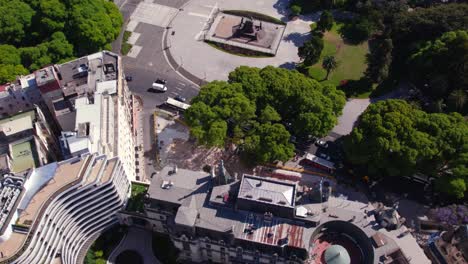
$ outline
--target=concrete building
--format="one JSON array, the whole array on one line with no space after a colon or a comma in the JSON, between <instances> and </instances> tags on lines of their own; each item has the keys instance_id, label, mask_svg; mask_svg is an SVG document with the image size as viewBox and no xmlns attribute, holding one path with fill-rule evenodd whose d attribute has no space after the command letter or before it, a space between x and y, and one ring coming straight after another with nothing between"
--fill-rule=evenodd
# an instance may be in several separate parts
<instances>
[{"instance_id":1,"label":"concrete building","mask_svg":"<svg viewBox=\"0 0 468 264\"><path fill-rule=\"evenodd\" d=\"M69 158L86 152L93 153L97 152L112 157L119 156L130 180L145 181L144 172L139 170L137 163L138 156L136 142L136 119L138 108L136 99L130 92L124 80L120 56L111 52L103 51L61 64L48 66L26 76L20 76L15 83L0 85L0 118L31 110L39 107L54 135L62 135L60 142L63 157ZM0 152L0 166L6 167L10 161Z\"/></svg>"},{"instance_id":2,"label":"concrete building","mask_svg":"<svg viewBox=\"0 0 468 264\"><path fill-rule=\"evenodd\" d=\"M431 237L427 245L426 250L431 258L432 263L441 264L461 264L468 263L468 225L463 225L456 228L452 228L448 231L444 231Z\"/></svg>"},{"instance_id":3,"label":"concrete building","mask_svg":"<svg viewBox=\"0 0 468 264\"><path fill-rule=\"evenodd\" d=\"M6 172L20 173L32 168L41 166L57 159L59 154L59 150L57 140L40 108L36 107L32 110L16 114L0 120L0 159L2 160L0 170Z\"/></svg>"},{"instance_id":4,"label":"concrete building","mask_svg":"<svg viewBox=\"0 0 468 264\"><path fill-rule=\"evenodd\" d=\"M415 239L404 226L395 230L388 230L378 225L373 213L374 208L370 205L329 196L321 202L316 202L313 198L316 192L321 190L325 192L325 185L318 190L312 190L288 181L243 174L242 180L228 179L221 164L216 172L209 173L166 167L153 177L145 204L145 213L131 212L123 212L119 214L122 224L141 226L153 231L169 234L171 240L180 251L180 258L182 262L247 263L323 263L327 258L344 249L343 258L350 259L352 263L413 263L421 264L430 263Z\"/></svg>"},{"instance_id":5,"label":"concrete building","mask_svg":"<svg viewBox=\"0 0 468 264\"><path fill-rule=\"evenodd\" d=\"M41 95L37 86L34 74L30 74L26 76L21 76L13 83L8 84L0 85L0 118L5 118L14 114L34 109L34 105L39 105L42 99Z\"/></svg>"},{"instance_id":6,"label":"concrete building","mask_svg":"<svg viewBox=\"0 0 468 264\"><path fill-rule=\"evenodd\" d=\"M25 179L23 196L17 207L12 209L10 213L12 216L7 229L0 238L0 263L82 263L87 249L84 245L93 240L97 234L118 222L116 214L126 203L130 190L129 181L121 163L118 158L108 158L103 155L92 154L54 163L35 169Z\"/></svg>"},{"instance_id":7,"label":"concrete building","mask_svg":"<svg viewBox=\"0 0 468 264\"><path fill-rule=\"evenodd\" d=\"M60 98L54 94L47 93L46 97L52 96L53 112L62 129L62 135L60 142L62 152L65 157L73 157L87 152L104 154L110 157L119 156L122 163L130 180L140 180L136 163L135 139L136 135L133 104L134 98L123 80L123 76L120 57L114 53L103 51L56 66L57 76L61 89Z\"/></svg>"}]
</instances>

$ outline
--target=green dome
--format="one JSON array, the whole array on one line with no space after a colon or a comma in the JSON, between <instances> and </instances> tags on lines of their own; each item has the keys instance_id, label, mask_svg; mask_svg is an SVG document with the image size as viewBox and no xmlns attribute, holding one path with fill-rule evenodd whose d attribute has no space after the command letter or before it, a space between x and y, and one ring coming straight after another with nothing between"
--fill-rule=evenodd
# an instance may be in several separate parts
<instances>
[{"instance_id":1,"label":"green dome","mask_svg":"<svg viewBox=\"0 0 468 264\"><path fill-rule=\"evenodd\" d=\"M325 259L326 264L350 264L350 257L346 249L343 247L339 245L333 245L325 251L324 259Z\"/></svg>"}]
</instances>

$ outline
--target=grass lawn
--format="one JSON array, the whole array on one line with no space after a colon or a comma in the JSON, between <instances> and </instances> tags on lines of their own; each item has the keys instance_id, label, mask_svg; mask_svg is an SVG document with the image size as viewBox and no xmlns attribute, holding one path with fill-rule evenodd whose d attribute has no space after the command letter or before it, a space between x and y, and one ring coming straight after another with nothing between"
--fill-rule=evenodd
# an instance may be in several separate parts
<instances>
[{"instance_id":1,"label":"grass lawn","mask_svg":"<svg viewBox=\"0 0 468 264\"><path fill-rule=\"evenodd\" d=\"M324 33L324 48L322 51L320 61L316 64L310 67L308 71L311 77L323 82L338 85L343 80L357 80L361 78L366 68L366 55L368 52L368 46L367 42L357 45L347 44L340 35L339 31L343 24L339 23L335 23L331 31ZM322 58L328 55L333 55L339 63L338 68L331 72L328 80L322 80L326 77L326 72L322 67Z\"/></svg>"},{"instance_id":2,"label":"grass lawn","mask_svg":"<svg viewBox=\"0 0 468 264\"><path fill-rule=\"evenodd\" d=\"M113 250L123 238L126 232L126 228L117 225L102 233L99 237L93 244L88 251L84 260L84 264L106 264L108 259L110 255Z\"/></svg>"},{"instance_id":3,"label":"grass lawn","mask_svg":"<svg viewBox=\"0 0 468 264\"><path fill-rule=\"evenodd\" d=\"M143 211L144 203L143 205L144 199L144 197L147 191L148 187L147 185L136 183L132 183L131 186L131 196L129 200L128 201L126 210L130 211L139 212Z\"/></svg>"}]
</instances>

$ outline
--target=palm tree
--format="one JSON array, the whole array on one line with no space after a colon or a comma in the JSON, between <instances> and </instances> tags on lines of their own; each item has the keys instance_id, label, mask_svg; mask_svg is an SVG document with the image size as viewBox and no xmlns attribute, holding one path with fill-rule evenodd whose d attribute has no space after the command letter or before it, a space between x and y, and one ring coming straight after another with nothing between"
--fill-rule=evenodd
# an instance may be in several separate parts
<instances>
[{"instance_id":1,"label":"palm tree","mask_svg":"<svg viewBox=\"0 0 468 264\"><path fill-rule=\"evenodd\" d=\"M467 96L464 90L458 89L460 90L455 90L451 92L448 98L450 103L452 104L457 111L461 111L467 101Z\"/></svg>"},{"instance_id":2,"label":"palm tree","mask_svg":"<svg viewBox=\"0 0 468 264\"><path fill-rule=\"evenodd\" d=\"M336 60L334 56L329 55L324 57L322 62L322 66L327 72L325 79L328 80L329 75L331 71L335 70L338 66L338 62Z\"/></svg>"}]
</instances>

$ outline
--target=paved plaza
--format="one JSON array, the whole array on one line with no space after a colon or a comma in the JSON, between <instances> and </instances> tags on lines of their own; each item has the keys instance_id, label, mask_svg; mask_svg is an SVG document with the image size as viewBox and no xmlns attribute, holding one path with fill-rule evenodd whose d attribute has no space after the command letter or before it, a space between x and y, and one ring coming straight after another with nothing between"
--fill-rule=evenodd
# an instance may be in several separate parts
<instances>
[{"instance_id":1,"label":"paved plaza","mask_svg":"<svg viewBox=\"0 0 468 264\"><path fill-rule=\"evenodd\" d=\"M226 0L222 1L216 0L192 0L187 3L182 10L178 12L174 19L169 25L168 38L168 51L172 56L178 65L199 78L206 81L219 80L226 80L229 72L239 66L244 65L255 67L264 67L269 65L287 67L291 67L300 60L297 54L297 48L309 37L310 31L309 25L315 20L310 18L299 19L295 21L288 21L284 16L284 12L285 4L278 5L279 2L286 2L288 1L268 0L242 0L230 1ZM253 11L281 19L287 23L284 34L275 57L255 58L236 56L216 49L207 44L203 41L203 37L210 28L210 24L213 17L221 10L246 10Z\"/></svg>"}]
</instances>

